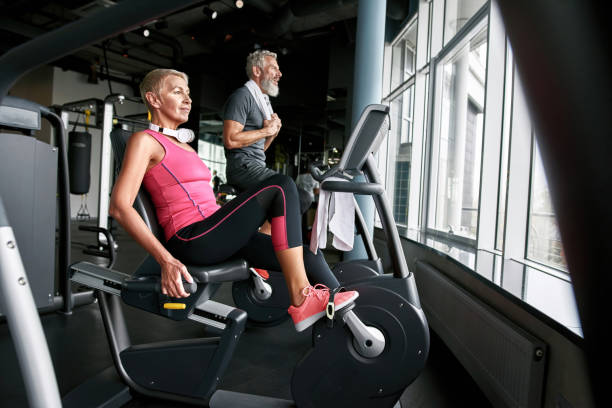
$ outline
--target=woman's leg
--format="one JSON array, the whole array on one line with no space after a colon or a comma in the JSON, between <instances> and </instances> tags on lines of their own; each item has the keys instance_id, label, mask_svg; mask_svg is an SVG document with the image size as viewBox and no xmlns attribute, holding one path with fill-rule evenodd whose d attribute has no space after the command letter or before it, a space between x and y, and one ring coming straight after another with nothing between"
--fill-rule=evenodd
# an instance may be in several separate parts
<instances>
[{"instance_id":1,"label":"woman's leg","mask_svg":"<svg viewBox=\"0 0 612 408\"><path fill-rule=\"evenodd\" d=\"M251 265L255 267L269 270L280 271L281 266L275 254L270 236L258 233L251 237L250 241L235 255L246 260ZM315 256L306 245L302 245L302 256L307 276L309 281L315 283L320 283L332 289L339 287L339 283L323 257L322 252L319 250Z\"/></svg>"},{"instance_id":2,"label":"woman's leg","mask_svg":"<svg viewBox=\"0 0 612 408\"><path fill-rule=\"evenodd\" d=\"M217 263L233 256L250 241L265 218L269 219L272 227L271 243L287 282L292 305L289 310L297 330L302 331L323 316L330 295L328 288L312 287L307 279L304 265L297 191L293 180L285 176L279 175L270 178L255 188L240 195L206 219L181 229L167 243L168 248L181 262L206 265ZM333 298L337 310L349 305L358 295L355 291L339 293Z\"/></svg>"},{"instance_id":3,"label":"woman's leg","mask_svg":"<svg viewBox=\"0 0 612 408\"><path fill-rule=\"evenodd\" d=\"M206 265L218 263L231 257L248 243L264 220L268 219L272 227L271 241L287 283L293 304L298 305L303 301L302 289L310 285L306 275L303 262L301 244L301 227L299 221L299 201L295 184L289 177L282 175L275 175L249 190L241 194L206 219L183 228L168 241L168 249L180 260L186 263Z\"/></svg>"}]
</instances>

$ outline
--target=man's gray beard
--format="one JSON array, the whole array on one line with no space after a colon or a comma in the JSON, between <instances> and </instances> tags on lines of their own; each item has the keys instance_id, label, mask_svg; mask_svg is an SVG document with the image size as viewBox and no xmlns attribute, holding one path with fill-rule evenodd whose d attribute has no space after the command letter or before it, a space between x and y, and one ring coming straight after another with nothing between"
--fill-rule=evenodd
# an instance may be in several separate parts
<instances>
[{"instance_id":1,"label":"man's gray beard","mask_svg":"<svg viewBox=\"0 0 612 408\"><path fill-rule=\"evenodd\" d=\"M263 89L266 93L268 95L272 97L274 97L278 96L279 92L279 87L272 82L272 80L267 79L263 79L261 84Z\"/></svg>"}]
</instances>

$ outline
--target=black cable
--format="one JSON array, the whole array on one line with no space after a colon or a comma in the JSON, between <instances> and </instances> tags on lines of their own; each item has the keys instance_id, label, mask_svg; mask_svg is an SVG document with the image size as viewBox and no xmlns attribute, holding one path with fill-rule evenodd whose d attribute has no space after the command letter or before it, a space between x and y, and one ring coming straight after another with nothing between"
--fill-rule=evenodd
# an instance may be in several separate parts
<instances>
[{"instance_id":1,"label":"black cable","mask_svg":"<svg viewBox=\"0 0 612 408\"><path fill-rule=\"evenodd\" d=\"M79 113L75 122L74 121L72 132L75 132L77 125L81 115L81 112L79 112Z\"/></svg>"},{"instance_id":2,"label":"black cable","mask_svg":"<svg viewBox=\"0 0 612 408\"><path fill-rule=\"evenodd\" d=\"M109 92L111 95L113 94L112 87L110 79L110 74L108 65L107 52L107 48L110 44L110 40L109 42L104 43L102 49L103 47L103 53L105 65L107 80L109 88Z\"/></svg>"}]
</instances>

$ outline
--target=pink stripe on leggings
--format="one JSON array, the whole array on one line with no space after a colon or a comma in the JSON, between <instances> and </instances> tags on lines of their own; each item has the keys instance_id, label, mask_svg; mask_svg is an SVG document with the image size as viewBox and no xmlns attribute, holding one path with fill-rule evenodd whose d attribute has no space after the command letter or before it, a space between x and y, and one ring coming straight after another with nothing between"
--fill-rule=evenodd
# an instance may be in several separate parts
<instances>
[{"instance_id":1,"label":"pink stripe on leggings","mask_svg":"<svg viewBox=\"0 0 612 408\"><path fill-rule=\"evenodd\" d=\"M272 241L273 246L275 251L279 251L284 250L289 248L287 236L286 225L286 220L285 216L279 216L277 217L273 217L271 221Z\"/></svg>"}]
</instances>

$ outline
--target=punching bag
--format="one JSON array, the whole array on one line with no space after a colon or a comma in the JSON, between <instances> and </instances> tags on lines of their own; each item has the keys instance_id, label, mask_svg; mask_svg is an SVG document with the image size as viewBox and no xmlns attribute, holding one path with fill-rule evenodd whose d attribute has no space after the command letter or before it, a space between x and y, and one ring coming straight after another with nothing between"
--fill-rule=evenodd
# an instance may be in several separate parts
<instances>
[{"instance_id":1,"label":"punching bag","mask_svg":"<svg viewBox=\"0 0 612 408\"><path fill-rule=\"evenodd\" d=\"M70 193L79 195L88 193L90 186L90 169L91 147L91 134L85 132L69 131L68 152Z\"/></svg>"}]
</instances>

